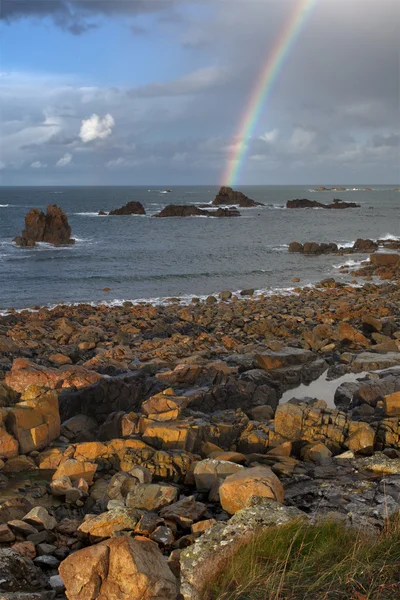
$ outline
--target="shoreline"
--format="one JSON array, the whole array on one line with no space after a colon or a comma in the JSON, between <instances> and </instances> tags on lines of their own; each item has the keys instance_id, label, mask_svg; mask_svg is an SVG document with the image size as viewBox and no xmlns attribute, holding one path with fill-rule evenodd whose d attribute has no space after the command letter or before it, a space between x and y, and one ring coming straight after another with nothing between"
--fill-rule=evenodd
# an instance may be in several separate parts
<instances>
[{"instance_id":1,"label":"shoreline","mask_svg":"<svg viewBox=\"0 0 400 600\"><path fill-rule=\"evenodd\" d=\"M44 591L55 577L61 593L73 589L76 572L86 582L96 570L92 558L96 552L124 552L124 562L135 561L141 551L151 550L158 569L165 569L177 593L170 598L198 599L207 577L196 579L197 572L207 572L222 552L229 557L261 527L301 520L311 525L326 519L341 523L347 528L367 530L380 535L400 506L400 261L394 264L367 264L350 274L365 279L360 287L328 278L311 287L297 287L290 293L232 296L230 292L195 302L158 304L124 302L118 306L77 304L8 312L0 317L0 509L2 544L14 560L30 560Z\"/></svg>"}]
</instances>

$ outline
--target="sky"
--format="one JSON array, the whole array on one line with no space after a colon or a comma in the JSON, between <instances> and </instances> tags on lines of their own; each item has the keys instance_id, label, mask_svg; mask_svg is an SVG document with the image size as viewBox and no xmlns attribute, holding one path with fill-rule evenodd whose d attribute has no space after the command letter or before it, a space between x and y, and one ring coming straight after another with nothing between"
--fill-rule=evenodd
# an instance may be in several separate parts
<instances>
[{"instance_id":1,"label":"sky","mask_svg":"<svg viewBox=\"0 0 400 600\"><path fill-rule=\"evenodd\" d=\"M7 0L0 0L0 185L179 185L224 184L222 177L234 149L242 142L236 133L261 74L293 12L303 0ZM400 0L316 0L263 105L251 138L244 140L247 148L238 179L238 184L400 184Z\"/></svg>"}]
</instances>

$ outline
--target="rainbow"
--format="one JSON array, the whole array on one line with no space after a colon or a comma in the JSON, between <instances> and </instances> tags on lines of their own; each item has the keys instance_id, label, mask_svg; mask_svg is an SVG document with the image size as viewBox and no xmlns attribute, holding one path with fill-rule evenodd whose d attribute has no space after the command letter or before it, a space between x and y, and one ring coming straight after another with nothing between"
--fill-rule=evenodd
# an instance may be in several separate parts
<instances>
[{"instance_id":1,"label":"rainbow","mask_svg":"<svg viewBox=\"0 0 400 600\"><path fill-rule=\"evenodd\" d=\"M253 135L262 110L285 63L296 41L309 14L317 0L296 0L296 7L285 24L277 42L269 56L251 93L230 150L222 179L222 185L228 185L232 186L237 183L239 174L246 157L250 139Z\"/></svg>"}]
</instances>

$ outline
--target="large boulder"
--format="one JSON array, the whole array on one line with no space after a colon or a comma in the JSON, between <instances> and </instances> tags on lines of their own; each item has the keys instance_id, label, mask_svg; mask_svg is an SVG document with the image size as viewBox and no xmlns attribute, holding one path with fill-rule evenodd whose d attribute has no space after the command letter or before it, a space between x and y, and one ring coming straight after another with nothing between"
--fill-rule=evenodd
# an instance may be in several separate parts
<instances>
[{"instance_id":1,"label":"large boulder","mask_svg":"<svg viewBox=\"0 0 400 600\"><path fill-rule=\"evenodd\" d=\"M59 571L65 585L68 600L135 600L176 600L178 591L176 579L170 570L156 543L142 537L131 538L124 536L120 536L80 550L69 556L60 564Z\"/></svg>"},{"instance_id":2,"label":"large boulder","mask_svg":"<svg viewBox=\"0 0 400 600\"><path fill-rule=\"evenodd\" d=\"M296 348L287 347L277 351L264 352L263 354L257 354L255 357L257 363L260 368L268 371L281 368L285 368L296 365L301 365L310 363L316 359L316 355L311 352L312 351Z\"/></svg>"},{"instance_id":3,"label":"large boulder","mask_svg":"<svg viewBox=\"0 0 400 600\"><path fill-rule=\"evenodd\" d=\"M91 542L97 542L110 537L121 531L133 531L140 517L137 511L127 508L116 508L98 515L87 518L79 527L78 530L79 537L85 538L88 537Z\"/></svg>"},{"instance_id":4,"label":"large boulder","mask_svg":"<svg viewBox=\"0 0 400 600\"><path fill-rule=\"evenodd\" d=\"M386 395L384 399L384 405L385 415L392 417L400 417L400 390L391 394Z\"/></svg>"},{"instance_id":5,"label":"large boulder","mask_svg":"<svg viewBox=\"0 0 400 600\"><path fill-rule=\"evenodd\" d=\"M140 202L135 201L131 201L126 203L123 207L115 209L108 214L112 216L117 215L134 215L132 214L141 215L146 215L145 210L143 206Z\"/></svg>"},{"instance_id":6,"label":"large boulder","mask_svg":"<svg viewBox=\"0 0 400 600\"><path fill-rule=\"evenodd\" d=\"M237 205L243 208L253 207L258 206L263 206L263 204L255 201L249 198L241 192L233 190L232 187L222 186L212 204L216 206L227 205Z\"/></svg>"},{"instance_id":7,"label":"large boulder","mask_svg":"<svg viewBox=\"0 0 400 600\"><path fill-rule=\"evenodd\" d=\"M21 393L30 385L45 387L51 389L69 388L71 387L80 388L89 386L101 380L102 376L95 372L87 369L79 365L64 365L57 369L38 365L26 359L21 358L14 360L11 371L7 372L5 379L6 384L14 390Z\"/></svg>"},{"instance_id":8,"label":"large boulder","mask_svg":"<svg viewBox=\"0 0 400 600\"><path fill-rule=\"evenodd\" d=\"M400 254L393 252L389 253L389 252L383 253L385 252L376 252L370 256L370 260L373 266L380 267L396 267L400 265Z\"/></svg>"},{"instance_id":9,"label":"large boulder","mask_svg":"<svg viewBox=\"0 0 400 600\"><path fill-rule=\"evenodd\" d=\"M235 473L244 469L244 467L238 464L231 462L228 460L218 460L209 458L204 460L203 460L196 463L194 469L194 477L197 491L202 492L200 493L209 492L216 484L217 486L219 480L223 480L227 477Z\"/></svg>"},{"instance_id":10,"label":"large boulder","mask_svg":"<svg viewBox=\"0 0 400 600\"><path fill-rule=\"evenodd\" d=\"M303 412L302 408L295 404L289 403L284 403L279 405L275 413L274 428L276 434L284 439L294 441L302 439L303 425Z\"/></svg>"},{"instance_id":11,"label":"large boulder","mask_svg":"<svg viewBox=\"0 0 400 600\"><path fill-rule=\"evenodd\" d=\"M289 244L289 246L288 251L291 253L304 253L304 245L298 242L294 241Z\"/></svg>"},{"instance_id":12,"label":"large boulder","mask_svg":"<svg viewBox=\"0 0 400 600\"><path fill-rule=\"evenodd\" d=\"M252 496L258 496L266 498L270 498L278 502L283 503L284 499L284 490L282 485L277 477L270 468L263 466L255 467L241 470L229 476L224 480L219 489L220 500L222 508L230 514L234 514L245 507Z\"/></svg>"},{"instance_id":13,"label":"large boulder","mask_svg":"<svg viewBox=\"0 0 400 600\"><path fill-rule=\"evenodd\" d=\"M58 406L58 395L53 391L46 391L36 386L30 386L22 397L20 402L16 403L14 407L9 409L6 422L8 431L18 440L20 453L25 454L38 449L42 449L47 446L60 435L60 418Z\"/></svg>"},{"instance_id":14,"label":"large boulder","mask_svg":"<svg viewBox=\"0 0 400 600\"><path fill-rule=\"evenodd\" d=\"M359 252L374 252L378 247L378 243L370 239L366 239L358 238L353 245L353 250Z\"/></svg>"},{"instance_id":15,"label":"large boulder","mask_svg":"<svg viewBox=\"0 0 400 600\"><path fill-rule=\"evenodd\" d=\"M61 208L56 205L48 205L46 215L38 209L31 209L25 217L25 228L21 235L14 239L15 243L20 246L33 246L38 242L46 242L57 246L62 245L73 244L75 240L71 238L71 228L68 222L68 218Z\"/></svg>"}]
</instances>

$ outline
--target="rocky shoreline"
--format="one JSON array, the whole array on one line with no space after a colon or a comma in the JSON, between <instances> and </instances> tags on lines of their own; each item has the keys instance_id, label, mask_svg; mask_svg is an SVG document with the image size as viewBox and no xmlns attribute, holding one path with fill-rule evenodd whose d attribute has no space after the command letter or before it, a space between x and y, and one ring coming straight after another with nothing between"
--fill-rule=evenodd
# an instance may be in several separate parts
<instances>
[{"instance_id":1,"label":"rocky shoreline","mask_svg":"<svg viewBox=\"0 0 400 600\"><path fill-rule=\"evenodd\" d=\"M9 600L46 600L57 597L78 600L127 598L201 599L203 584L259 526L278 525L300 518L312 521L328 515L352 526L382 530L388 517L400 508L400 261L383 265L368 261L359 274L368 280L362 288L326 280L312 288L297 288L292 295L252 296L253 290L244 290L242 297L228 292L183 306L174 301L162 306L126 303L119 307L81 305L10 312L0 317L0 593ZM331 380L352 373L360 374L360 380L339 384L335 394L335 408L328 407L323 393L318 398L299 396L295 387L318 379L325 372ZM293 399L286 403L279 402L286 391L293 390Z\"/></svg>"}]
</instances>

